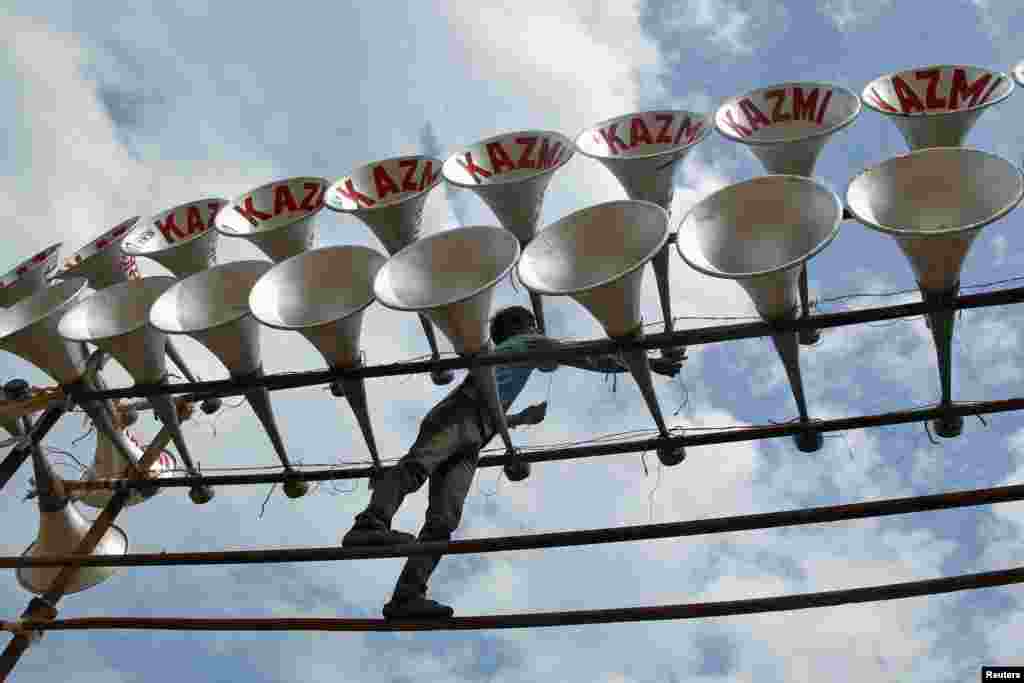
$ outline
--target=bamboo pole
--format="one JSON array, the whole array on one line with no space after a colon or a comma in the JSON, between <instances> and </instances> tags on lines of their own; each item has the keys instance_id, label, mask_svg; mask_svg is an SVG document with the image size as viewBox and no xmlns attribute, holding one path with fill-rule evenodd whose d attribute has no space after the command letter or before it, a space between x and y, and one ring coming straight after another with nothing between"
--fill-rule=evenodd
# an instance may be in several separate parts
<instances>
[{"instance_id":1,"label":"bamboo pole","mask_svg":"<svg viewBox=\"0 0 1024 683\"><path fill-rule=\"evenodd\" d=\"M333 561L403 557L426 555L472 554L674 538L836 522L913 513L928 512L1024 500L1024 485L1008 486L848 504L678 522L452 541L417 542L387 547L355 548L326 547L179 553L146 553L106 556L0 557L0 568L47 567L73 563L77 566L179 566Z\"/></svg>"},{"instance_id":2,"label":"bamboo pole","mask_svg":"<svg viewBox=\"0 0 1024 683\"><path fill-rule=\"evenodd\" d=\"M45 630L121 629L254 632L285 631L370 632L401 631L452 631L544 627L712 618L785 611L790 611L936 595L953 592L1010 585L1024 582L1024 567L1004 570L837 590L726 601L607 609L544 612L464 617L426 621L406 620L316 618L145 618L95 617L71 619L31 624ZM20 624L2 624L10 630L21 628Z\"/></svg>"}]
</instances>

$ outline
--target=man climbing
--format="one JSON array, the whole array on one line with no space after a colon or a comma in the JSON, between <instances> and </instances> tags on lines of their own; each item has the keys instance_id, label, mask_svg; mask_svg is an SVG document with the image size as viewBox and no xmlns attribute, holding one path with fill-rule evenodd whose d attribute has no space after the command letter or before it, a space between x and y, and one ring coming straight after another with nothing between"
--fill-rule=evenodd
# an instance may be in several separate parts
<instances>
[{"instance_id":1,"label":"man climbing","mask_svg":"<svg viewBox=\"0 0 1024 683\"><path fill-rule=\"evenodd\" d=\"M420 541L448 541L459 524L465 500L475 474L480 451L496 433L483 397L479 393L470 375L423 418L416 442L403 458L376 479L368 507L356 516L355 524L342 540L343 547L394 545L416 541L411 534L391 529L391 521L407 494L417 491L429 477L429 500L425 523L418 537ZM442 555L416 555L408 559L397 582L392 599L382 609L387 619L410 618L428 619L449 618L454 614L452 608L425 597L428 581ZM558 348L559 342L539 334L533 313L524 307L513 306L499 310L490 323L490 336L497 353ZM557 360L534 364L529 362L494 367L502 408L507 411L524 387L533 369L550 372L558 368ZM627 367L612 355L564 362L578 368L604 373L628 371ZM506 417L509 428L538 423L544 419L547 405L543 402ZM680 364L653 357L650 361L652 371L669 377L678 373ZM529 463L516 463L521 468L513 477L519 479L527 477Z\"/></svg>"}]
</instances>

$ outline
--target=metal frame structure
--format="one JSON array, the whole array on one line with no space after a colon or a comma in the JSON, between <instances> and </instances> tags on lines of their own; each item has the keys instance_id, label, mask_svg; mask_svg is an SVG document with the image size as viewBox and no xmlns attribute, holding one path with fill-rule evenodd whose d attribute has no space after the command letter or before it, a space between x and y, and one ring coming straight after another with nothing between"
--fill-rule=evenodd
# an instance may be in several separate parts
<instances>
[{"instance_id":1,"label":"metal frame structure","mask_svg":"<svg viewBox=\"0 0 1024 683\"><path fill-rule=\"evenodd\" d=\"M459 618L438 622L389 622L377 619L212 619L116 618L56 619L64 587L75 568L87 566L159 566L353 560L437 553L460 554L560 547L711 534L876 517L1024 500L1024 485L871 502L672 523L407 545L378 549L301 548L200 553L131 554L118 557L89 555L96 543L111 526L134 488L154 486L152 481L110 480L66 483L67 490L109 488L115 493L73 555L41 558L0 557L0 567L64 567L45 595L33 598L19 620L0 623L13 637L0 656L0 680L4 680L33 641L46 630L129 629L271 631L312 630L326 631L467 630L700 618L799 609L903 598L1024 582L1024 568L851 589L724 602ZM340 377L378 377L507 363L519 360L562 360L632 348L645 349L714 343L771 335L781 329L821 329L922 315L933 311L989 307L1024 302L1024 286L958 297L950 301L906 304L819 315L771 324L760 322L708 327L643 337L581 342L560 350L505 354L482 354L471 358L366 366L348 370L277 374L251 378L87 392L65 386L66 397L50 406L0 464L0 489L73 402L114 398L141 398L157 394L179 394L180 403L241 394L255 385L275 390L329 383ZM652 450L667 443L692 446L783 437L802 429L797 423L748 427L709 433L524 452L517 457L529 462L542 462ZM926 408L814 422L819 431L837 431L931 420L949 409ZM956 404L951 408L958 416L1024 410L1024 397ZM202 476L202 484L236 485L283 482L286 473ZM303 472L307 482L370 477L374 468L350 468ZM195 486L196 477L161 478L159 487ZM164 428L146 451L154 457L170 438ZM506 455L481 458L481 467L502 466L510 457Z\"/></svg>"},{"instance_id":2,"label":"metal frame structure","mask_svg":"<svg viewBox=\"0 0 1024 683\"><path fill-rule=\"evenodd\" d=\"M30 644L46 630L124 629L286 631L301 630L335 631L460 630L539 627L565 625L703 618L811 608L921 596L1024 582L1024 567L1005 570L840 590L721 602L458 618L427 622L368 619L222 619L112 618L58 619L58 606L78 568L104 566L162 566L332 561L420 555L480 553L597 544L702 535L869 518L1024 500L1024 486L1020 485L905 498L681 522L445 542L429 542L370 549L286 548L224 552L137 554L118 556L92 554L135 490L222 484L295 483L295 475L284 455L283 446L274 439L285 470L281 473L202 476L193 470L188 477L149 479L138 473L147 471L171 437L175 427L167 423L178 411L168 408L166 424L134 466L124 470L131 479L113 479L78 482L57 482L55 494L64 497L71 491L110 489L114 494L83 537L74 537L77 546L72 554L40 557L0 557L0 568L61 567L43 595L33 598L18 621L0 621L0 628L14 635L0 656L0 681L4 681ZM680 254L693 267L708 275L742 280L799 267L798 308L787 298L785 317L762 306L747 287L765 321L674 332L672 319L664 319L665 333L642 336L613 331L599 315L611 339L570 344L558 350L508 354L483 353L479 344L470 349L453 343L465 355L441 361L428 324L425 328L434 358L428 362L413 362L368 366L347 364L322 371L264 375L260 368L233 368L231 380L198 383L180 363L191 381L174 385L143 382L129 388L108 390L100 383L91 387L80 379L70 379L80 369L67 367L54 374L63 384L61 397L53 399L35 425L26 415L40 408L40 400L8 403L8 414L21 414L20 441L0 463L0 488L7 484L20 465L31 455L39 473L41 439L73 404L95 409L89 415L98 420L97 403L110 399L151 398L147 403L167 406L169 396L178 396L177 403L183 404L245 394L252 403L256 394L276 390L364 380L370 378L430 372L436 383L447 383L454 369L466 369L481 376L490 375L490 366L526 361L563 361L590 355L620 353L646 362L645 350L660 349L664 355L689 346L768 336L774 340L792 381L796 355L796 334L800 333L802 343L810 343L821 329L922 315L929 317L937 348L943 400L933 407L829 420L809 420L800 388L793 386L802 422L720 430L712 433L673 435L665 428L650 389L644 394L659 426L659 438L561 448L528 449L515 453L505 428L501 430L508 452L502 456L485 456L479 466L509 465L512 461L543 462L652 450L659 452L691 446L805 435L812 429L816 433L936 420L936 432L945 437L958 436L963 416L1024 409L1024 397L978 402L951 402L950 347L955 310L1005 305L1024 302L1024 287L958 297L960 263L948 264L936 275L945 282L944 288L927 287L919 276L923 302L812 316L805 261L816 252L789 255L789 262L762 264L752 270L710 270L696 266L680 249ZM915 155L937 159L949 157L945 171L963 176L979 172L981 162L969 164L960 145L982 109L1008 98L1014 83L1004 74L969 66L948 65L886 75L867 85L860 100L853 93L840 88L847 101L856 101L856 106L833 111L836 120L827 119L825 130L806 127L804 121L821 125L832 96L832 85L821 83L789 83L755 91L725 104L715 116L716 127L725 136L755 147L755 153L770 173L795 174L781 177L809 184L815 158L830 134L852 122L859 113L861 99L871 108L893 119L913 151L901 163ZM559 134L533 131L530 136L506 140L507 144L525 144L541 135L559 139L545 157L546 137L538 161L515 165L501 146L501 135L480 142L488 146L471 150L480 158L474 163L466 150L451 157L442 168L448 182L477 190L525 249L534 235L548 176L573 155L576 148ZM262 186L234 200L238 214L218 210L227 200L213 200L211 222L218 233L253 240L273 261L282 261L309 248L316 238L312 218L323 206L328 183L325 179L298 177ZM870 228L914 239L916 247L950 251L949 244L931 239L949 232L963 232L971 239L982 226L999 218L1015 207L1024 193L1024 177L1014 165L998 160L1013 171L993 174L1003 181L986 203L1003 203L1002 208L979 204L976 220L954 228L917 225L915 212L921 208L912 202L886 208L890 219L910 225L885 225L873 218L876 206L870 206L866 216L857 201L848 201L856 216L829 190L834 205L826 217L817 216L818 223L832 222L832 236L840 221L854 218ZM628 163L613 165L613 171L635 201L640 180L660 179L659 189L668 191L667 199L659 194L662 213L670 209L672 181L671 165L682 158L677 142L653 155L644 153L615 157L627 148L611 124L607 135L597 126L608 146L608 158L631 159ZM114 234L158 261L172 245L160 244L147 250L138 247L149 237L125 234L136 218L106 233L78 254L80 263L68 268L82 270L93 247L100 252ZM909 87L903 79L929 78L935 87L946 69L954 92L948 104L928 91L927 107L913 94L913 106L907 106L903 98ZM794 115L770 121L749 99L761 92L769 99L784 97L791 86L794 99ZM183 276L212 262L212 250L195 238L185 258L178 257L176 275ZM368 477L379 471L377 467L304 471L301 475L304 482ZM420 219L414 203L408 205L409 212L389 215L387 228L402 228L404 236L416 240ZM57 245L16 269L15 274L23 274L31 262L39 272L21 285L36 287L42 282L44 273L51 271ZM664 247L676 237L659 232L660 267L656 266L663 312L668 316L667 257ZM111 276L117 281L133 277L130 261L104 261L98 270L91 270L91 277ZM414 305L392 300L391 307L403 310L430 310L462 302L439 303L431 299ZM205 311L204 324L196 329L171 329L176 333L194 333L223 322L222 311ZM539 306L544 287L532 286L524 280L543 330L543 316ZM258 196L265 200L273 193L274 214L254 210L252 202ZM251 323L246 343L253 359L259 358L255 323ZM269 402L263 410L253 404L272 440L277 429L269 422ZM483 328L490 299L472 310L477 327ZM797 441L799 449L810 453L820 448L820 436ZM504 413L495 405L498 399L495 387L486 395L497 420L503 425ZM655 115L655 121L667 124L658 135L659 140L674 118L672 113L647 112ZM778 340L784 333L793 337L789 361ZM591 286L586 283L573 283L575 287L559 288L553 293L570 294ZM791 129L772 129L772 124L783 120L798 124L794 138ZM438 184L428 168L419 193ZM164 212L170 228L175 210L194 208L192 203ZM485 178L512 171L512 175L482 183L477 171ZM644 137L631 131L630 149L638 146ZM971 102L960 108L955 104L958 92L965 99L972 94ZM867 183L854 198L870 196L873 185ZM89 366L102 365L102 351L89 360ZM491 171L479 165L486 154L491 154ZM740 240L731 240L731 250L747 248ZM901 111L888 101L892 96L897 91ZM473 182L458 173L457 164L470 173ZM951 150L919 149L928 147L961 148L961 153ZM635 122L642 112L618 118ZM792 292L771 291L770 304L779 293L789 296ZM684 147L698 138L698 125ZM982 89L994 75L995 79L982 98ZM699 228L713 232L721 227L713 224ZM628 308L616 299L614 312ZM745 117L750 125L749 131L736 118ZM387 306L378 289L374 286L375 297ZM825 93L818 111L818 89ZM97 278L91 284L98 290L104 286ZM517 261L513 262L497 276L499 280ZM636 131L648 131L642 119ZM428 279L434 272L414 273ZM723 125L739 134L739 138L729 133ZM84 345L76 350L79 356L85 352ZM375 202L360 194L369 206ZM331 206L337 210L347 210L344 205ZM118 255L114 252L104 252L106 258ZM495 279L478 292L494 286ZM686 117L686 130L690 130L688 112ZM644 133L648 142L652 142L650 132ZM914 256L907 252L916 271ZM303 196L301 208L295 197ZM191 241L185 238L176 249ZM615 141L624 149L615 151ZM633 374L640 384L639 370ZM661 176L652 176L653 171L663 172ZM740 107L729 112L732 103ZM880 176L876 167L869 172ZM775 222L789 225L779 217ZM619 273L613 281L629 273ZM527 131L508 135L521 136Z\"/></svg>"}]
</instances>

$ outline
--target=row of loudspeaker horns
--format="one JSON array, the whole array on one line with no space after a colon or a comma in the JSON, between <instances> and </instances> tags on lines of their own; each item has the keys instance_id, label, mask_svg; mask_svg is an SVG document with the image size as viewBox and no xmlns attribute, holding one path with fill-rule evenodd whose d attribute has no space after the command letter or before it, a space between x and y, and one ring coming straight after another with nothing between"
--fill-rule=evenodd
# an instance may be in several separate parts
<instances>
[{"instance_id":1,"label":"row of loudspeaker horns","mask_svg":"<svg viewBox=\"0 0 1024 683\"><path fill-rule=\"evenodd\" d=\"M431 168L440 161L423 157L403 157L365 166L324 192L324 180L300 178L261 187L232 202L219 199L196 201L161 213L147 226L132 219L112 229L79 251L60 275L84 275L95 290L138 276L134 256L152 256L182 279L214 263L216 230L249 238L277 261L313 244L310 220L322 204L355 214L369 224L393 256L418 238L424 196L440 181ZM855 178L848 195L851 210L862 223L893 235L912 263L925 299L951 297L956 291L961 263L977 230L1012 209L1020 198L1019 172L994 157L947 152L938 167L914 155L892 160ZM683 223L697 226L678 247L687 263L710 275L738 279L767 318L789 307L795 297L793 270L833 239L813 230L801 237L759 234L749 241L750 226L729 213L780 190L782 180L758 179L717 192L697 208L716 206L718 219L699 219L694 209ZM750 146L769 172L810 176L824 142L858 115L861 101L845 89L818 83L790 83L757 90L726 102L714 116L720 133ZM911 148L960 144L982 109L1008 97L1013 86L1004 75L972 67L944 66L902 72L879 79L864 89L867 105L893 117ZM450 158L442 167L447 181L476 189L524 246L532 240L547 181L573 153L557 133L527 131L486 139ZM707 132L703 115L669 111L632 114L602 122L577 136L576 149L605 163L633 199L650 199L667 210L670 206L675 166ZM635 315L638 272L643 263L602 286L587 286L572 293L601 319L610 334ZM117 477L139 454L124 430L115 430L102 406L87 406L100 432L92 476ZM0 280L0 300L9 306L42 286L56 265L57 244L34 256ZM25 353L59 381L80 378L84 346L55 351L44 343L42 353ZM929 315L938 354L944 406L950 404L952 314ZM802 420L807 421L795 341L777 336L774 340L789 375ZM265 392L253 392L249 397L285 465L289 467ZM663 242L653 257L667 330L672 330L667 291L667 255ZM435 319L453 340L473 340L459 329L467 314L434 308ZM631 365L660 430L665 433L642 358L634 357ZM345 387L371 450L375 453L361 385ZM232 373L259 372L257 353L226 349ZM171 405L157 406L159 415L169 423L188 470L195 474ZM560 293L520 265L540 320L539 293ZM893 200L889 193L905 193L910 180L926 170L936 170L918 194ZM807 200L810 214L836 203L822 198L820 188L794 191ZM42 540L76 536L42 531L33 552L51 552L60 545ZM955 176L945 207L931 206L932 194ZM946 437L960 432L958 419L940 418L935 429ZM821 438L810 430L796 439L801 450L816 450ZM769 269L750 270L754 253L769 254ZM151 360L135 379L151 380L162 361ZM354 314L346 324L356 330L335 335L357 344L358 323ZM197 486L189 493L197 503L209 500L213 492ZM997 182L968 193L977 175ZM296 476L285 491L300 496L305 486ZM63 516L60 523L45 523L45 528L80 528ZM680 460L683 453L658 453L665 463ZM421 316L435 359L437 352L431 329ZM156 358L151 339L147 351L120 352ZM500 424L504 413L495 407L496 393L487 392ZM53 337L33 321L35 338ZM630 128L629 143L616 132L619 125ZM780 253L795 257L781 267L776 262ZM744 234L725 239L729 225ZM1024 70L1019 64L1013 75L1020 83ZM151 294L167 283L146 285ZM271 311L263 321L276 326ZM6 324L8 338L19 331ZM434 375L435 383L451 379ZM101 494L91 504L106 502Z\"/></svg>"},{"instance_id":2,"label":"row of loudspeaker horns","mask_svg":"<svg viewBox=\"0 0 1024 683\"><path fill-rule=\"evenodd\" d=\"M2 319L34 320L20 332L37 347L48 346L59 356L53 335L40 332L56 318L63 350L80 340L84 329L138 378L159 377L164 333L188 333L210 345L211 333L225 341L210 347L223 358L246 358L250 368L258 365L258 321L274 328L299 331L313 343L333 369L358 366L362 313L375 299L391 309L426 312L461 354L475 354L488 349L487 328L494 286L515 266L525 287L544 296L570 295L590 311L613 339L640 335L639 299L644 265L667 243L669 221L667 211L649 202L625 199L578 210L543 229L522 252L513 234L493 226L472 226L434 233L388 257L362 246L332 246L301 252L274 265L260 261L239 261L213 267L178 282L159 276L125 281L74 304L86 284L73 278L17 303ZM936 147L893 159L856 177L846 193L852 212L865 224L893 235L908 256L926 299L955 293L963 257L981 228L1012 210L1024 194L1024 178L1016 167L993 155L966 149ZM836 194L813 179L775 174L731 185L699 202L683 219L677 249L688 264L707 275L738 280L767 321L792 317L796 308L799 268L837 235L844 209ZM29 553L68 552L85 531L67 502L58 511L42 506L41 534ZM772 337L787 370L806 430L796 438L800 450L815 451L822 443L809 420L803 400L795 333L778 333ZM629 365L662 435L668 434L652 389L646 353L627 353ZM361 380L346 380L346 390L372 452L376 458ZM476 370L505 443L511 450L491 371ZM124 533L114 529L98 553L125 553ZM931 313L931 325L939 347L939 330L952 331L951 314ZM946 437L960 430L954 419L940 418L936 429ZM675 465L685 456L682 449L660 451L662 462ZM0 347L23 354L10 340L19 335L4 329ZM28 587L45 585L39 577L26 573L21 582ZM149 363L139 363L145 349L151 350ZM97 567L90 578L106 577ZM59 379L59 367L47 369Z\"/></svg>"},{"instance_id":3,"label":"row of loudspeaker horns","mask_svg":"<svg viewBox=\"0 0 1024 683\"><path fill-rule=\"evenodd\" d=\"M685 111L652 111L625 115L597 123L579 134L573 142L550 131L517 131L482 140L451 156L446 162L422 156L393 158L365 165L326 188L323 178L299 178L260 187L234 200L210 199L170 209L145 222L132 219L99 236L69 259L63 273L88 277L94 286L114 284L112 280L93 282L119 270L135 274L135 256L155 258L180 278L214 263L216 233L206 229L213 224L219 233L251 239L274 259L313 235L299 225L322 205L358 216L371 227L391 255L419 236L423 201L443 176L452 185L474 189L492 209L503 226L515 233L524 247L535 234L545 190L553 172L565 164L576 150L605 164L619 180L631 199L649 200L670 211L674 186L673 175L680 160L709 133L708 116ZM715 128L727 138L748 145L769 172L811 176L818 156L829 136L852 123L861 110L861 99L845 88L815 81L775 84L728 99L714 114ZM904 71L881 77L865 86L862 97L868 106L894 119L911 149L960 145L982 110L1009 97L1014 82L1004 74L973 66L941 65ZM55 269L58 245L53 245L0 278L0 305L9 305ZM667 252L663 250L653 260L666 332L673 330L668 288ZM434 359L438 357L435 337L426 319L421 318ZM451 382L451 374L434 373L435 384ZM543 330L543 312L534 296L534 309ZM1014 76L1024 75L1024 66L1018 65Z\"/></svg>"},{"instance_id":4,"label":"row of loudspeaker horns","mask_svg":"<svg viewBox=\"0 0 1024 683\"><path fill-rule=\"evenodd\" d=\"M150 255L181 278L209 267L214 261L216 232L207 229L213 223L220 232L249 238L276 261L311 245L315 235L310 221L325 201L330 207L355 213L372 227L392 255L418 237L425 194L440 180L433 172L434 159L408 157L367 165L325 191L326 181L316 178L295 178L258 188L233 202L221 199L199 200L156 215L148 226L132 219L112 228L77 253L59 276L83 275L96 290L138 275L133 256ZM748 137L769 171L787 170L809 176L818 151L829 134L850 123L859 110L859 101L851 92L814 83L776 85L734 99L721 108L716 117L719 129L738 120L729 106L738 106L755 132ZM443 167L451 182L461 184L460 171L482 184L476 187L523 244L532 237L549 172L568 159L562 141L551 142L539 131L492 137L449 159ZM601 123L577 137L577 145L584 153L603 158L634 198L652 198L665 209L671 204L671 167L707 132L702 118L689 112L648 112ZM954 94L967 85L979 101L960 116L909 116L903 126L910 142L928 137L913 132L925 129L934 142L936 129L952 137L948 141L961 140L982 107L1003 99L1010 90L997 90L1006 77L967 67L937 68ZM9 302L44 283L43 276L56 259L56 244L15 269L13 285L0 290ZM778 104L788 95L801 110L818 111L816 115L781 117L779 126L758 127L756 115L769 99ZM677 119L678 129L667 149L650 150L633 139L635 131L671 127ZM253 393L252 399L284 463L288 466L265 394ZM537 147L535 164L517 169L504 168L499 162L510 157L504 147ZM667 313L667 251L663 248L653 257L663 311ZM616 149L616 124L629 120L631 149ZM905 98L898 84L911 78L908 72L887 77L893 91ZM190 380L194 380L169 343L166 349ZM421 315L435 358L437 351L430 324ZM867 87L876 97L889 92L881 83ZM528 208L528 220L517 221L516 211ZM253 372L255 368L235 367L233 373ZM911 72L932 76L935 68ZM450 376L434 376L437 383L450 381ZM605 149L587 146L604 141ZM805 125L805 118L814 118L814 126ZM163 406L161 414L170 414L170 406ZM992 83L982 96L982 84ZM297 483L289 490L302 493ZM532 293L539 313L539 298Z\"/></svg>"}]
</instances>

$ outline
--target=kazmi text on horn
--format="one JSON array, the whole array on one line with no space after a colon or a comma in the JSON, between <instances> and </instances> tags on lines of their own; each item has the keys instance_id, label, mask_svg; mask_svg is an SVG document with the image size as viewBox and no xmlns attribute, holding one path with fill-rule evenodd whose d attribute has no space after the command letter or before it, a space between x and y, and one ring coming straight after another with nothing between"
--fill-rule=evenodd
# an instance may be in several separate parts
<instances>
[{"instance_id":1,"label":"kazmi text on horn","mask_svg":"<svg viewBox=\"0 0 1024 683\"><path fill-rule=\"evenodd\" d=\"M34 255L30 260L18 266L15 272L17 276L23 275L32 267L46 261L52 253L52 250L48 249ZM13 280L12 282L3 283L6 287L14 284Z\"/></svg>"},{"instance_id":2,"label":"kazmi text on horn","mask_svg":"<svg viewBox=\"0 0 1024 683\"><path fill-rule=\"evenodd\" d=\"M760 95L764 98L761 109L750 97L741 98L735 105L724 110L722 123L739 137L748 137L761 128L798 121L803 121L821 126L833 95L833 90L826 88L794 86L763 91Z\"/></svg>"},{"instance_id":3,"label":"kazmi text on horn","mask_svg":"<svg viewBox=\"0 0 1024 683\"><path fill-rule=\"evenodd\" d=\"M272 198L272 206L267 210L258 209L254 205L254 196L250 195L244 198L241 206L236 205L232 208L241 215L254 227L258 226L260 222L272 219L282 215L297 213L311 213L317 211L323 204L324 184L308 181L302 184L301 197L297 198L288 182L284 182L272 187L270 191Z\"/></svg>"},{"instance_id":4,"label":"kazmi text on horn","mask_svg":"<svg viewBox=\"0 0 1024 683\"><path fill-rule=\"evenodd\" d=\"M888 112L908 114L938 111L951 111L983 105L1004 80L1001 75L986 72L971 80L964 68L941 69L932 68L914 71L911 78L907 73L892 76L889 80L891 84L891 93L886 92L890 100L895 99L895 103L887 100L874 84L868 87L867 99L878 108ZM884 91L889 89L881 86Z\"/></svg>"},{"instance_id":5,"label":"kazmi text on horn","mask_svg":"<svg viewBox=\"0 0 1024 683\"><path fill-rule=\"evenodd\" d=\"M598 128L593 134L593 140L597 145L606 149L610 155L615 155L647 145L688 145L698 137L704 125L703 119L695 121L688 115L679 115L668 112L632 116L628 122L623 119Z\"/></svg>"},{"instance_id":6,"label":"kazmi text on horn","mask_svg":"<svg viewBox=\"0 0 1024 683\"><path fill-rule=\"evenodd\" d=\"M524 135L525 136L511 136L484 144L488 160L473 159L473 152L467 151L457 157L458 164L479 184L485 179L507 172L522 169L544 170L558 166L567 150L562 142L548 137Z\"/></svg>"},{"instance_id":7,"label":"kazmi text on horn","mask_svg":"<svg viewBox=\"0 0 1024 683\"><path fill-rule=\"evenodd\" d=\"M371 167L370 172L374 186L357 188L351 176L334 188L343 197L353 202L359 207L371 207L382 201L387 200L391 194L399 195L408 192L420 192L430 187L438 176L432 160L410 158L397 160L397 164L377 164Z\"/></svg>"},{"instance_id":8,"label":"kazmi text on horn","mask_svg":"<svg viewBox=\"0 0 1024 683\"><path fill-rule=\"evenodd\" d=\"M212 228L216 214L222 204L215 202L207 203L208 216L205 222L197 205L188 206L183 218L180 212L172 212L162 221L156 219L155 224L169 244ZM144 243L154 234L149 232L140 236L139 242ZM178 217L182 218L183 225L178 227Z\"/></svg>"}]
</instances>

